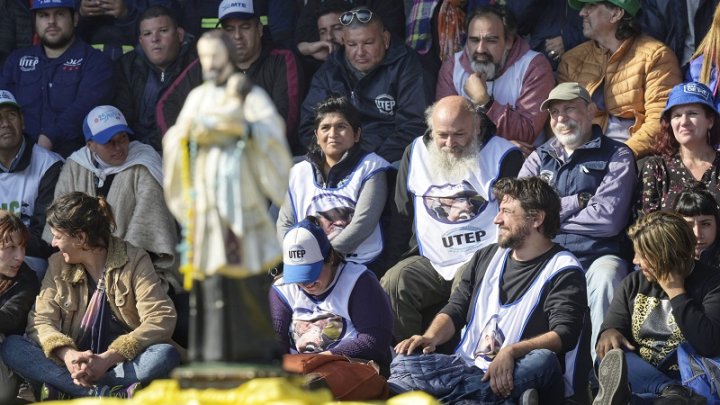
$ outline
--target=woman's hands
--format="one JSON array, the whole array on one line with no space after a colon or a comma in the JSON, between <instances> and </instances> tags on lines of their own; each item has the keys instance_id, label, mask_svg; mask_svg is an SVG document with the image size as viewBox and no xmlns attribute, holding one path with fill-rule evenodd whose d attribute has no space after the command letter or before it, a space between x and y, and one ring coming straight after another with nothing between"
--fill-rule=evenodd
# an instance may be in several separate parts
<instances>
[{"instance_id":1,"label":"woman's hands","mask_svg":"<svg viewBox=\"0 0 720 405\"><path fill-rule=\"evenodd\" d=\"M91 387L104 376L107 371L118 363L124 361L123 357L113 350L109 350L100 354L94 354L90 350L81 352L68 347L63 347L56 350L56 354L65 364L75 384L84 387Z\"/></svg>"}]
</instances>

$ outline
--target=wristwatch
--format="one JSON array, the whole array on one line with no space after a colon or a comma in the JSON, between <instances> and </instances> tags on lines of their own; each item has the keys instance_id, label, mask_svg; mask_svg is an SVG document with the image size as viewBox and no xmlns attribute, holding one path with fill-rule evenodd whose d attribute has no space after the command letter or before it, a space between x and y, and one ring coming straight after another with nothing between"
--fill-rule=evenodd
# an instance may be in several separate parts
<instances>
[{"instance_id":1,"label":"wristwatch","mask_svg":"<svg viewBox=\"0 0 720 405\"><path fill-rule=\"evenodd\" d=\"M475 109L476 113L481 114L481 113L486 115L488 111L492 106L494 102L494 100L493 96L490 96L490 97L486 103L482 104L477 104L475 105Z\"/></svg>"},{"instance_id":2,"label":"wristwatch","mask_svg":"<svg viewBox=\"0 0 720 405\"><path fill-rule=\"evenodd\" d=\"M593 196L591 193L587 192L582 192L577 195L577 198L579 205L581 209L585 209L588 203L589 199Z\"/></svg>"}]
</instances>

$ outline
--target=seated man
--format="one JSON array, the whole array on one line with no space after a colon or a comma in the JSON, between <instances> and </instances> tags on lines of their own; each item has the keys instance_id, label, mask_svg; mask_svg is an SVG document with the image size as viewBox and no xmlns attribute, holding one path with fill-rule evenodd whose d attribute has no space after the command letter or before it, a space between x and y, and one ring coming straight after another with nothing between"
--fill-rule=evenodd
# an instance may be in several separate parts
<instances>
[{"instance_id":1,"label":"seated man","mask_svg":"<svg viewBox=\"0 0 720 405\"><path fill-rule=\"evenodd\" d=\"M157 152L162 150L162 134L156 123L156 104L162 94L187 66L197 58L193 44L186 38L184 30L178 23L170 10L161 6L153 6L144 11L139 18L139 44L135 50L124 55L116 65L116 90L114 104L124 115L135 134L134 139L152 146Z\"/></svg>"},{"instance_id":2,"label":"seated man","mask_svg":"<svg viewBox=\"0 0 720 405\"><path fill-rule=\"evenodd\" d=\"M517 26L513 15L502 7L478 7L467 19L467 41L464 49L456 53L454 57L444 62L439 73L436 91L436 99L451 95L463 95L481 107L497 127L498 135L513 141L522 148L525 155L529 154L547 119L547 113L539 108L541 101L545 99L553 86L554 82L551 65L543 55L530 49L528 43L516 33Z\"/></svg>"},{"instance_id":3,"label":"seated man","mask_svg":"<svg viewBox=\"0 0 720 405\"><path fill-rule=\"evenodd\" d=\"M41 238L46 219L45 211L53 200L54 192L63 163L60 156L41 147L33 142L29 135L23 132L25 125L21 109L12 93L0 89L0 133L2 137L0 144L0 202L0 210L13 212L21 218L30 233L25 244L26 252L25 262L37 273L38 278L42 281L47 265L47 259L53 252L52 247Z\"/></svg>"},{"instance_id":4,"label":"seated man","mask_svg":"<svg viewBox=\"0 0 720 405\"><path fill-rule=\"evenodd\" d=\"M451 291L452 281L459 267L470 259L475 251L496 241L497 228L492 221L497 212L498 203L492 191L492 184L500 178L516 176L522 164L522 155L510 142L494 134L494 128L487 118L476 113L470 101L460 96L449 96L439 101L427 111L429 133L416 139L405 151L397 176L395 195L395 204L385 250L396 257L386 259L393 264L406 251L405 258L387 271L380 282L390 297L395 317L394 335L396 339L404 339L421 332L439 309L446 304Z\"/></svg>"},{"instance_id":5,"label":"seated man","mask_svg":"<svg viewBox=\"0 0 720 405\"><path fill-rule=\"evenodd\" d=\"M108 58L76 37L75 30L78 20L74 0L32 0L32 6L35 29L40 39L40 44L14 51L7 59L0 75L0 88L14 92L21 107L25 122L25 129L34 142L65 157L84 145L82 133L82 120L94 106L111 102L112 92L112 65Z\"/></svg>"},{"instance_id":6,"label":"seated man","mask_svg":"<svg viewBox=\"0 0 720 405\"><path fill-rule=\"evenodd\" d=\"M33 305L40 290L40 282L34 273L24 262L26 244L30 239L30 233L20 218L16 215L4 210L0 210L0 345L7 335L22 335L25 329L28 314ZM7 404L14 404L19 382L11 371L0 358L0 403Z\"/></svg>"},{"instance_id":7,"label":"seated man","mask_svg":"<svg viewBox=\"0 0 720 405\"><path fill-rule=\"evenodd\" d=\"M344 48L332 54L316 73L312 81L309 92L302 105L299 137L303 146L307 148L312 144L313 131L314 107L331 96L346 96L361 113L363 127L362 148L369 152L374 152L393 164L400 159L404 150L416 135L424 132L423 111L432 101L434 81L423 69L415 52L390 35L377 15L367 8L357 8L342 14Z\"/></svg>"},{"instance_id":8,"label":"seated man","mask_svg":"<svg viewBox=\"0 0 720 405\"><path fill-rule=\"evenodd\" d=\"M294 151L300 151L297 133L301 97L304 92L304 77L298 59L290 50L275 48L263 34L263 25L260 20L260 14L254 11L253 4L259 0L239 2L232 0L224 0L219 6L217 13L222 30L234 41L236 49L236 68L249 77L253 83L266 91L272 100L278 112L285 120L288 143ZM194 64L173 83L170 90L161 98L158 107L159 126L167 128L174 124L187 96L192 89L202 83L202 71L199 64Z\"/></svg>"},{"instance_id":9,"label":"seated man","mask_svg":"<svg viewBox=\"0 0 720 405\"><path fill-rule=\"evenodd\" d=\"M539 396L544 404L562 404L565 397L573 394L579 343L586 306L586 292L584 276L578 261L571 253L552 241L559 228L560 200L552 187L539 178L513 179L500 179L493 187L495 195L501 203L494 223L499 226L498 243L481 248L462 269L462 276L448 303L436 317L424 334L412 336L396 345L395 350L399 355L392 362L389 383L396 392L423 390L437 397L444 403L460 399L485 403L502 402L532 396ZM464 327L463 339L453 355L434 354L436 347L446 341Z\"/></svg>"},{"instance_id":10,"label":"seated man","mask_svg":"<svg viewBox=\"0 0 720 405\"><path fill-rule=\"evenodd\" d=\"M679 369L690 365L679 365L678 351L694 352L699 356L717 358L720 354L720 274L717 269L695 260L696 238L683 217L677 213L657 211L640 218L630 229L628 233L635 249L634 264L639 268L625 279L616 293L603 323L596 349L598 356L603 359L598 373L600 388L595 405L628 403L631 398L628 381L634 395L658 404L704 404L703 399L682 384Z\"/></svg>"},{"instance_id":11,"label":"seated man","mask_svg":"<svg viewBox=\"0 0 720 405\"><path fill-rule=\"evenodd\" d=\"M375 361L387 377L391 358L390 346L392 338L392 314L387 297L374 274L361 264L346 262L331 244L316 218L311 216L301 221L286 234L283 240L283 277L276 281L269 295L273 326L283 353L321 353L341 355Z\"/></svg>"},{"instance_id":12,"label":"seated man","mask_svg":"<svg viewBox=\"0 0 720 405\"><path fill-rule=\"evenodd\" d=\"M640 0L568 0L571 6L581 10L580 15L583 19L583 34L590 40L566 52L562 57L557 73L558 82L577 82L587 89L598 108L595 123L600 124L605 134L611 138L626 143L639 159L655 152L655 137L660 131L660 118L669 93L673 86L681 82L681 75L677 59L673 51L658 41L641 33L636 16L640 9Z\"/></svg>"},{"instance_id":13,"label":"seated man","mask_svg":"<svg viewBox=\"0 0 720 405\"><path fill-rule=\"evenodd\" d=\"M330 54L338 50L342 45L342 25L339 17L350 8L344 0L329 0L317 5L317 9L311 10L306 5L301 12L296 32L297 47L302 57L303 67L307 83L311 82L313 75ZM300 25L303 17L307 18L314 17L314 24L307 27Z\"/></svg>"},{"instance_id":14,"label":"seated man","mask_svg":"<svg viewBox=\"0 0 720 405\"><path fill-rule=\"evenodd\" d=\"M560 230L554 241L571 251L579 260L586 272L588 298L593 328L592 347L614 291L628 272L628 264L621 255L627 246L624 232L629 222L637 175L635 161L631 150L622 143L611 139L602 134L601 128L592 124L596 108L586 90L577 83L565 82L554 88L540 108L550 112L550 125L555 137L532 153L525 162L518 177L539 176L553 186L561 197Z\"/></svg>"}]
</instances>

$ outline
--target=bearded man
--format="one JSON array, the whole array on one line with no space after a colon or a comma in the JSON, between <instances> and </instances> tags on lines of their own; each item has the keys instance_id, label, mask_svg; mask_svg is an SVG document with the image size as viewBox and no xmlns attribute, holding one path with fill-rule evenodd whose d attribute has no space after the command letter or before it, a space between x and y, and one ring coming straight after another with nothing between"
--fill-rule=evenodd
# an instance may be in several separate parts
<instances>
[{"instance_id":1,"label":"bearded man","mask_svg":"<svg viewBox=\"0 0 720 405\"><path fill-rule=\"evenodd\" d=\"M586 274L588 298L593 332L591 336L594 359L595 340L616 288L628 273L629 261L623 255L629 253L625 230L629 223L632 202L637 176L634 156L629 147L604 135L601 128L592 122L597 109L586 89L576 82L566 82L555 87L540 108L550 112L551 127L556 137L538 148L525 162L520 172L519 177L540 176L555 188L561 197L560 229L553 241L562 245L577 256Z\"/></svg>"},{"instance_id":2,"label":"bearded man","mask_svg":"<svg viewBox=\"0 0 720 405\"><path fill-rule=\"evenodd\" d=\"M40 44L14 51L6 60L0 76L0 87L13 93L21 107L26 131L34 142L65 157L85 145L82 127L85 116L96 106L111 103L113 92L113 71L110 59L75 36L79 17L73 0L32 0L31 7L33 14L35 31L38 35Z\"/></svg>"},{"instance_id":3,"label":"bearded man","mask_svg":"<svg viewBox=\"0 0 720 405\"><path fill-rule=\"evenodd\" d=\"M517 24L512 14L501 6L477 7L467 20L467 39L464 49L456 53L454 57L445 61L439 71L436 92L436 100L451 95L462 95L481 108L496 126L498 134L518 145L526 156L532 151L533 145L539 145L544 139L542 132L548 114L539 109L540 101L545 99L554 85L554 80L551 66L543 54L531 50L529 44L517 34Z\"/></svg>"},{"instance_id":4,"label":"bearded man","mask_svg":"<svg viewBox=\"0 0 720 405\"><path fill-rule=\"evenodd\" d=\"M430 130L406 148L397 175L394 210L387 240L387 252L405 253L404 259L391 268L381 280L381 284L390 297L395 319L394 338L403 339L421 333L438 310L447 303L457 270L461 265L469 260L475 251L496 241L497 230L493 220L498 210L498 204L491 187L499 178L516 176L522 164L522 153L508 141L494 134L494 125L482 114L477 113L471 101L459 96L450 96L438 101L426 111L426 121ZM462 208L463 214L458 216L457 208Z\"/></svg>"}]
</instances>

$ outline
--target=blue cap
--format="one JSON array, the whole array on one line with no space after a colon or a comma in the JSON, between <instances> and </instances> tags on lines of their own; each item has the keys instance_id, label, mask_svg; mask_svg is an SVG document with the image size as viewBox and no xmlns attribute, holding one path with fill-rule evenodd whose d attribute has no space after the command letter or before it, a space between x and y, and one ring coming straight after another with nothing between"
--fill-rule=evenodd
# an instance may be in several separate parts
<instances>
[{"instance_id":1,"label":"blue cap","mask_svg":"<svg viewBox=\"0 0 720 405\"><path fill-rule=\"evenodd\" d=\"M283 240L283 283L287 284L296 283L308 283L316 281L319 277L321 273L325 259L329 256L331 245L325 233L321 227L307 219L305 219L289 230Z\"/></svg>"},{"instance_id":2,"label":"blue cap","mask_svg":"<svg viewBox=\"0 0 720 405\"><path fill-rule=\"evenodd\" d=\"M124 116L116 107L107 105L97 107L89 112L83 124L83 131L86 141L92 141L101 144L106 144L112 137L121 132L126 132L133 135L133 131L128 127L127 122Z\"/></svg>"},{"instance_id":3,"label":"blue cap","mask_svg":"<svg viewBox=\"0 0 720 405\"><path fill-rule=\"evenodd\" d=\"M50 8L69 8L75 10L75 0L32 0L31 10L45 9Z\"/></svg>"},{"instance_id":4,"label":"blue cap","mask_svg":"<svg viewBox=\"0 0 720 405\"><path fill-rule=\"evenodd\" d=\"M665 108L662 113L662 117L675 106L691 104L700 104L708 106L713 111L717 114L714 103L712 92L706 85L696 82L689 82L674 86L669 95Z\"/></svg>"}]
</instances>

